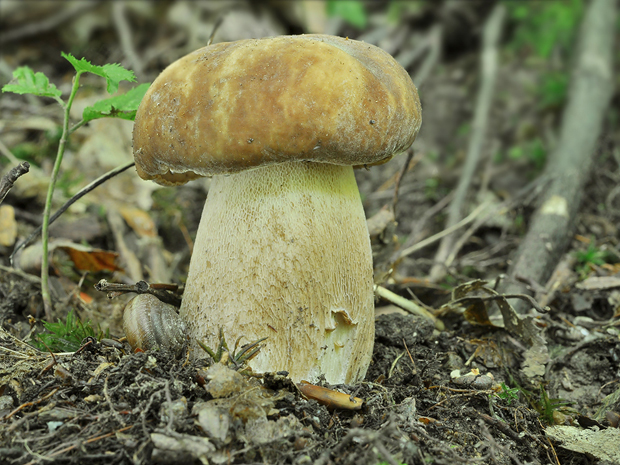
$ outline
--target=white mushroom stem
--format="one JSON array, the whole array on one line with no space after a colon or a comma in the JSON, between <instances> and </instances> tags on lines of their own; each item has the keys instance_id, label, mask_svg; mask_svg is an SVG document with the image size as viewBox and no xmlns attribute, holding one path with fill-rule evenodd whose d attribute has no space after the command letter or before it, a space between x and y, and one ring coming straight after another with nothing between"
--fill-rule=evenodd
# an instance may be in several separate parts
<instances>
[{"instance_id":1,"label":"white mushroom stem","mask_svg":"<svg viewBox=\"0 0 620 465\"><path fill-rule=\"evenodd\" d=\"M316 381L322 373L330 384L359 382L365 375L371 358L374 336L374 315L372 257L365 217L352 167L305 162L287 162L227 176L213 176L196 239L181 310L192 339L199 339L212 348L218 344L218 331L221 326L230 347L240 336L245 344L268 336L263 348L249 364L255 372L287 370L294 381ZM194 354L205 355L194 343Z\"/></svg>"}]
</instances>

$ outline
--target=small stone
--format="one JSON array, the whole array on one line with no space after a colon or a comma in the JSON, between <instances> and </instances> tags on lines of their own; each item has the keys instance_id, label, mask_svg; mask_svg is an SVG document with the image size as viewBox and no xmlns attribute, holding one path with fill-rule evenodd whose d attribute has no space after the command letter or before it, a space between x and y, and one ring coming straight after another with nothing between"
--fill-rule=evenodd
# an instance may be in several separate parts
<instances>
[{"instance_id":1,"label":"small stone","mask_svg":"<svg viewBox=\"0 0 620 465\"><path fill-rule=\"evenodd\" d=\"M219 363L210 367L206 372L206 376L209 381L205 388L214 398L220 398L227 397L234 393L240 392L245 387L244 377L235 371Z\"/></svg>"}]
</instances>

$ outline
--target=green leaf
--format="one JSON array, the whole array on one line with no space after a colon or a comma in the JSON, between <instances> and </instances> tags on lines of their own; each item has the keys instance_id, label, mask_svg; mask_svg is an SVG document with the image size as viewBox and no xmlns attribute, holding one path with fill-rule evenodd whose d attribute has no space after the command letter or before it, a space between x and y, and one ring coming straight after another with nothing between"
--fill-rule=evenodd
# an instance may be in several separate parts
<instances>
[{"instance_id":1,"label":"green leaf","mask_svg":"<svg viewBox=\"0 0 620 465\"><path fill-rule=\"evenodd\" d=\"M124 68L118 64L108 64L101 66L94 65L85 59L83 58L79 61L72 55L61 52L61 55L70 62L78 73L88 72L105 78L107 82L107 91L111 94L115 93L118 90L119 82L123 80L131 82L136 82L136 78L133 72Z\"/></svg>"},{"instance_id":2,"label":"green leaf","mask_svg":"<svg viewBox=\"0 0 620 465\"><path fill-rule=\"evenodd\" d=\"M34 73L33 70L25 66L24 67L20 67L13 71L13 78L18 82L6 84L2 89L3 92L11 92L19 94L31 94L39 96L48 97L59 99L62 93L54 84L49 83L49 79L41 72Z\"/></svg>"},{"instance_id":3,"label":"green leaf","mask_svg":"<svg viewBox=\"0 0 620 465\"><path fill-rule=\"evenodd\" d=\"M331 17L335 16L340 17L346 22L360 29L362 29L366 27L368 19L364 4L358 0L328 0L326 7L327 14Z\"/></svg>"},{"instance_id":4,"label":"green leaf","mask_svg":"<svg viewBox=\"0 0 620 465\"><path fill-rule=\"evenodd\" d=\"M96 102L95 104L84 109L82 117L85 122L100 118L111 117L115 117L127 120L134 121L138 107L143 97L150 85L149 83L144 83L132 89L126 93Z\"/></svg>"}]
</instances>

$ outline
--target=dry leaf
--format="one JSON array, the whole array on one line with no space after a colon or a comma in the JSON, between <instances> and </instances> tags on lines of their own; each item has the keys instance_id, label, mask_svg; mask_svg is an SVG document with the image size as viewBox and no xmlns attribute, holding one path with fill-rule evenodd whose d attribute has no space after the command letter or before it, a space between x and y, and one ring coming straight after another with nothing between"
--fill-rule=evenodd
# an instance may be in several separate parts
<instances>
[{"instance_id":1,"label":"dry leaf","mask_svg":"<svg viewBox=\"0 0 620 465\"><path fill-rule=\"evenodd\" d=\"M470 323L474 325L487 326L496 326L490 320L488 315L487 308L485 304L481 302L476 302L471 305L467 307L463 314L466 320Z\"/></svg>"},{"instance_id":2,"label":"dry leaf","mask_svg":"<svg viewBox=\"0 0 620 465\"><path fill-rule=\"evenodd\" d=\"M116 264L118 253L107 251L77 244L64 240L52 240L47 247L52 257L51 261L53 266L58 267L59 261L54 255L54 250L61 250L66 253L72 263L78 270L95 272L102 271L123 271L123 269ZM17 267L29 273L36 274L40 273L42 257L42 244L39 242L22 250L16 260Z\"/></svg>"},{"instance_id":3,"label":"dry leaf","mask_svg":"<svg viewBox=\"0 0 620 465\"><path fill-rule=\"evenodd\" d=\"M119 212L125 221L139 237L157 237L157 231L155 223L147 212L138 208L130 206L123 206L119 208Z\"/></svg>"},{"instance_id":4,"label":"dry leaf","mask_svg":"<svg viewBox=\"0 0 620 465\"><path fill-rule=\"evenodd\" d=\"M562 448L592 457L606 463L620 463L620 430L613 428L608 428L604 430L598 430L584 429L571 426L550 426L545 429L545 434L555 442L559 443Z\"/></svg>"},{"instance_id":5,"label":"dry leaf","mask_svg":"<svg viewBox=\"0 0 620 465\"><path fill-rule=\"evenodd\" d=\"M575 287L579 289L591 291L600 290L607 290L620 287L620 277L612 276L597 276L588 278L582 282L576 284Z\"/></svg>"},{"instance_id":6,"label":"dry leaf","mask_svg":"<svg viewBox=\"0 0 620 465\"><path fill-rule=\"evenodd\" d=\"M524 355L525 359L522 364L522 371L528 379L536 380L544 375L545 367L549 360L548 350L544 339L541 335L540 329L536 326L534 318L528 315L519 315L505 298L499 297L496 291L488 287L486 281L476 280L457 286L452 293L452 301L445 306L455 306L453 302L462 299L455 305L482 304L485 308L484 313L488 313L487 301L479 295L491 296L501 312L505 329L510 333L517 337L529 346ZM479 309L476 316L484 319L484 316Z\"/></svg>"},{"instance_id":7,"label":"dry leaf","mask_svg":"<svg viewBox=\"0 0 620 465\"><path fill-rule=\"evenodd\" d=\"M0 208L0 245L7 247L11 247L15 242L17 235L17 225L15 218L14 208L9 205L2 205Z\"/></svg>"},{"instance_id":8,"label":"dry leaf","mask_svg":"<svg viewBox=\"0 0 620 465\"><path fill-rule=\"evenodd\" d=\"M77 269L81 271L99 272L104 270L109 271L122 271L122 268L116 265L117 253L78 245L79 244L72 244L70 245L58 245L57 248L66 252Z\"/></svg>"}]
</instances>

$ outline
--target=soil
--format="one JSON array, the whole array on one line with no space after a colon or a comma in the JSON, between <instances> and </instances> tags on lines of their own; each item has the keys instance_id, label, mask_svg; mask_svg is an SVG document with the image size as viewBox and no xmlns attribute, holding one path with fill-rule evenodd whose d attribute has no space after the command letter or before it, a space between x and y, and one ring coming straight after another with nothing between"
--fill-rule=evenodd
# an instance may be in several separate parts
<instances>
[{"instance_id":1,"label":"soil","mask_svg":"<svg viewBox=\"0 0 620 465\"><path fill-rule=\"evenodd\" d=\"M77 342L79 349L53 355L25 343L42 330L43 313L36 250L12 267L9 259L14 245L0 245L0 464L78 463L125 464L171 463L252 464L594 464L619 464L620 372L620 277L618 183L618 127L608 123L597 154L595 173L585 192L572 243L548 283L528 283L543 310L518 316L520 327L503 327L501 315L510 315L509 300L487 300L506 270L536 206L538 165L533 161L537 147L551 145L561 116L561 102L541 103L540 95L531 90L550 73L569 74L570 55L559 49L551 63L509 46L516 23L508 24L496 91L499 102L490 119L482 165L467 206L472 212L484 197L510 206L472 231L441 282L428 281L436 244L390 264L394 252L441 231L446 220L442 200L454 187L460 175L477 88L480 30L490 8L483 2L462 2L450 9L422 1L420 9L406 12L399 21L404 30L429 34L435 24L450 26L442 57L420 89L424 110L424 126L416 144L415 166L400 180L395 217L374 216L373 250L378 282L385 288L427 309L441 321L442 331L428 318L406 312L385 299L377 299L376 336L372 361L364 382L354 386L323 386L364 400L361 409L347 410L306 397L283 373L252 375L230 354L218 363L209 358L193 362L184 351L178 358L162 351L133 352L123 337L120 321L127 294L110 299L93 288L100 279L131 285L138 281L184 283L192 245L209 181L194 182L179 188L154 190L129 171L94 191L60 218L52 231L54 239L92 246L83 253L101 263L111 252L122 270L103 265L87 273L76 266L74 250L59 242L53 247L51 284L54 292L54 318L65 320L70 310L104 332ZM47 27L45 7L13 10L10 25L27 32L6 43L5 58L12 68L24 64L44 72L66 92L72 74L59 55L62 49L101 64L125 59L117 13L105 2L92 8L70 14L64 26ZM62 115L49 104L4 93L0 108L2 143L38 168L18 180L2 205L13 208L19 240L38 227ZM141 80L152 80L163 66L207 40L211 27L227 2L162 2L156 7L135 1L124 11L141 57ZM131 123L104 119L74 133L62 167L65 173L55 207L95 177L131 158ZM291 7L234 2L221 37L243 38L260 30L299 34L305 27ZM392 203L396 176L402 171L406 156L356 174L369 219ZM75 105L81 108L106 95L98 79L87 77ZM382 46L396 54L404 46L397 33L385 35ZM359 31L341 23L338 35L360 37ZM377 6L368 9L375 23L387 13ZM48 2L63 11L74 2ZM408 68L414 76L422 64L413 61ZM466 304L453 303L459 296L471 299ZM519 146L526 155L517 158L514 148ZM67 30L82 41L71 43ZM587 253L599 259L580 260Z\"/></svg>"},{"instance_id":2,"label":"soil","mask_svg":"<svg viewBox=\"0 0 620 465\"><path fill-rule=\"evenodd\" d=\"M303 396L285 376L243 377L229 381L223 392L209 393L208 361L192 362L157 351L132 353L129 347L106 339L88 344L77 353L51 357L28 348L5 333L1 344L13 354L4 356L2 376L11 378L3 392L1 457L8 463L70 462L109 463L321 463L325 464L396 463L589 463L585 456L552 445L545 435L546 420L539 391L524 389L510 396L499 384L515 385L514 371L519 362L519 348L503 330L480 330L462 322L438 335L425 318L395 313L377 317L377 336L372 363L366 380L358 386L329 386L365 400L361 410L351 411L329 408ZM607 421L592 421L600 398L612 392L618 369L618 337L602 335L593 340L567 343L548 337L562 355L554 359L546 377L546 391L557 393L572 406L557 407L550 420L564 424L588 423L605 429ZM459 368L464 375L474 368L480 373L470 379L451 379L450 373ZM216 403L218 416L206 408L209 403ZM618 401L607 409L618 411Z\"/></svg>"}]
</instances>

